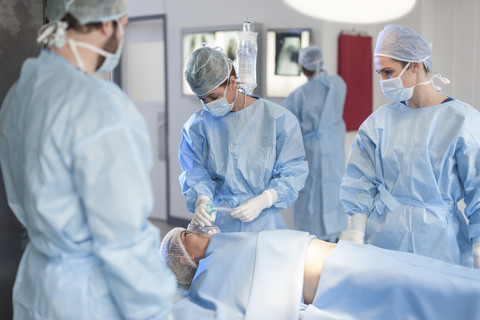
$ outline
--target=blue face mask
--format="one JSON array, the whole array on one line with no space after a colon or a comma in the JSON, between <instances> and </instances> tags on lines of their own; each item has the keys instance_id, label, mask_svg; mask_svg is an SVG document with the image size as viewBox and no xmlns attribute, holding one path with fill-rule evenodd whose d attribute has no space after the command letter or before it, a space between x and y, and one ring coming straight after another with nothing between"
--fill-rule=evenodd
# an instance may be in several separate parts
<instances>
[{"instance_id":1,"label":"blue face mask","mask_svg":"<svg viewBox=\"0 0 480 320\"><path fill-rule=\"evenodd\" d=\"M119 42L118 47L115 53L113 54L108 53L108 55L104 55L105 59L101 66L96 70L96 73L105 73L113 71L115 68L119 63L121 57L123 46L123 35L124 33L122 25L118 20L117 22L118 28L121 38Z\"/></svg>"},{"instance_id":2,"label":"blue face mask","mask_svg":"<svg viewBox=\"0 0 480 320\"><path fill-rule=\"evenodd\" d=\"M414 87L404 88L401 78L404 73L407 69L411 63L408 63L403 69L400 74L396 77L389 79L384 80L380 80L381 89L385 96L393 100L398 101L406 101L410 99L413 95Z\"/></svg>"},{"instance_id":3,"label":"blue face mask","mask_svg":"<svg viewBox=\"0 0 480 320\"><path fill-rule=\"evenodd\" d=\"M115 53L113 54L104 50L87 43L77 41L72 39L68 39L68 43L76 60L78 66L81 70L85 71L85 67L83 61L77 51L77 46L85 48L95 52L104 57L105 59L101 66L94 73L104 73L111 72L119 63L123 47L123 35L124 33L122 24L117 20L118 29L121 37L118 47Z\"/></svg>"},{"instance_id":4,"label":"blue face mask","mask_svg":"<svg viewBox=\"0 0 480 320\"><path fill-rule=\"evenodd\" d=\"M411 99L414 93L414 89L416 86L425 85L432 83L434 77L442 77L438 74L434 75L430 80L420 83L408 88L405 88L401 79L401 77L408 68L410 64L410 62L405 65L405 66L401 72L398 76L393 78L384 80L380 80L381 89L385 96L393 100L401 102L402 101L407 101Z\"/></svg>"},{"instance_id":5,"label":"blue face mask","mask_svg":"<svg viewBox=\"0 0 480 320\"><path fill-rule=\"evenodd\" d=\"M233 108L236 99L238 94L238 91L236 91L236 95L234 101L231 103L229 103L225 96L227 91L228 86L228 82L225 87L224 94L222 98L206 103L202 100L201 100L204 108L208 111L215 117L221 117L225 115L230 112Z\"/></svg>"}]
</instances>

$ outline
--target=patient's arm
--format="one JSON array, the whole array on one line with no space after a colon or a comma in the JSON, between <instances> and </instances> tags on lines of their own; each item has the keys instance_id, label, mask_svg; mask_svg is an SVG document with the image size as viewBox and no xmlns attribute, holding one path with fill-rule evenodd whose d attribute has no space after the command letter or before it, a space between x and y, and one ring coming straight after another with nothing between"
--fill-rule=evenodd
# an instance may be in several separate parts
<instances>
[{"instance_id":1,"label":"patient's arm","mask_svg":"<svg viewBox=\"0 0 480 320\"><path fill-rule=\"evenodd\" d=\"M320 277L324 262L324 260L330 252L334 249L336 245L335 243L331 243L317 239L312 239L308 247L305 260L303 293L304 297L304 303L309 305L313 301L317 288L318 282Z\"/></svg>"}]
</instances>

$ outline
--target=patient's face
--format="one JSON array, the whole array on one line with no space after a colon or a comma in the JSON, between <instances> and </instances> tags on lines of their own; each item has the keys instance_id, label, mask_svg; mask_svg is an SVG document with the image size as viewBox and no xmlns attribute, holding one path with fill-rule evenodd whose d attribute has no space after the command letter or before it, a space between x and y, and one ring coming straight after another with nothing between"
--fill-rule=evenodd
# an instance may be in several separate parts
<instances>
[{"instance_id":1,"label":"patient's face","mask_svg":"<svg viewBox=\"0 0 480 320\"><path fill-rule=\"evenodd\" d=\"M205 253L208 243L209 238L201 234L189 231L190 230L185 230L181 232L180 236L182 243L187 251L191 257L193 261L197 262L204 257Z\"/></svg>"}]
</instances>

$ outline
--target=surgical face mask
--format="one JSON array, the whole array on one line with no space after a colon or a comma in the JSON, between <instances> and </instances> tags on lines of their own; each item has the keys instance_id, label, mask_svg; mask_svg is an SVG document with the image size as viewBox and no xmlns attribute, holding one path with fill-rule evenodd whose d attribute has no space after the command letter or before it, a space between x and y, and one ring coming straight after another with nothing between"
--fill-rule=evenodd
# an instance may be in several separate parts
<instances>
[{"instance_id":1,"label":"surgical face mask","mask_svg":"<svg viewBox=\"0 0 480 320\"><path fill-rule=\"evenodd\" d=\"M68 43L79 67L81 69L85 72L85 66L82 59L78 53L77 46L85 48L95 52L104 57L105 57L104 61L100 67L94 72L98 73L102 73L111 72L119 63L123 47L123 33L124 33L122 24L117 20L118 29L120 34L121 38L119 42L118 47L115 53L111 53L87 43L77 41L72 39L68 39Z\"/></svg>"},{"instance_id":2,"label":"surgical face mask","mask_svg":"<svg viewBox=\"0 0 480 320\"><path fill-rule=\"evenodd\" d=\"M201 100L204 108L208 111L215 117L221 117L225 115L231 111L232 110L238 94L237 90L236 93L235 98L232 103L229 103L225 96L227 91L228 85L228 81L225 87L224 94L222 98L206 103L202 100Z\"/></svg>"},{"instance_id":3,"label":"surgical face mask","mask_svg":"<svg viewBox=\"0 0 480 320\"><path fill-rule=\"evenodd\" d=\"M411 63L408 63L403 69L400 74L396 77L390 79L382 80L381 78L380 82L381 88L384 95L393 100L398 101L405 101L410 99L413 95L414 86L409 88L404 88L402 82L401 77L407 69Z\"/></svg>"},{"instance_id":4,"label":"surgical face mask","mask_svg":"<svg viewBox=\"0 0 480 320\"><path fill-rule=\"evenodd\" d=\"M414 89L417 86L422 85L426 85L432 83L433 78L427 81L420 83L408 88L404 88L401 78L402 74L403 75L410 65L410 61L402 70L398 76L391 79L381 80L380 81L381 88L384 95L393 100L398 101L406 101L411 99L413 95Z\"/></svg>"},{"instance_id":5,"label":"surgical face mask","mask_svg":"<svg viewBox=\"0 0 480 320\"><path fill-rule=\"evenodd\" d=\"M118 30L121 38L120 38L116 52L113 54L109 53L108 55L104 55L105 59L101 66L96 70L96 73L104 73L113 71L115 68L119 63L121 57L123 46L123 35L124 33L122 24L117 20ZM116 34L113 35L116 36Z\"/></svg>"}]
</instances>

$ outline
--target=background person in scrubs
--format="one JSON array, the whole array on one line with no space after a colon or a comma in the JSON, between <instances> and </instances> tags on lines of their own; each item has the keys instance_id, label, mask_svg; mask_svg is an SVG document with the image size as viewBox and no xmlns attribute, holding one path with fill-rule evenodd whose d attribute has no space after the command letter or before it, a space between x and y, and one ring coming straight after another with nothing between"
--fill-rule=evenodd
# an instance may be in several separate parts
<instances>
[{"instance_id":1,"label":"background person in scrubs","mask_svg":"<svg viewBox=\"0 0 480 320\"><path fill-rule=\"evenodd\" d=\"M341 185L341 200L347 213L352 216L351 234L353 241L371 244L385 248L416 253L456 264L472 266L472 244L480 235L480 142L480 113L469 105L439 92L432 84L434 78L444 79L438 74L429 76L432 66L429 43L420 35L408 27L388 24L378 35L374 56L375 67L380 76L380 84L385 95L395 101L378 109L362 124L352 146L347 169ZM463 199L466 205L465 214L469 221L468 227L462 214L457 208L457 203ZM480 267L480 259L475 257L475 267Z\"/></svg>"},{"instance_id":2,"label":"background person in scrubs","mask_svg":"<svg viewBox=\"0 0 480 320\"><path fill-rule=\"evenodd\" d=\"M281 106L256 96L250 96L239 91L236 74L231 61L222 51L205 46L194 51L188 61L185 73L186 80L204 108L194 113L183 126L179 155L180 163L183 171L179 178L183 193L186 197L188 210L195 213L191 223L208 227L214 220L222 232L243 231L258 231L268 229L287 228L279 209L290 207L297 198L299 190L303 188L308 171L299 124L295 116ZM233 211L226 213L208 214L212 204L216 207L232 207Z\"/></svg>"},{"instance_id":3,"label":"background person in scrubs","mask_svg":"<svg viewBox=\"0 0 480 320\"><path fill-rule=\"evenodd\" d=\"M294 207L294 229L306 231L324 240L336 241L347 226L347 217L340 202L338 191L345 169L345 153L344 149L346 129L342 116L346 93L346 84L339 75L330 75L323 68L322 50L317 46L311 46L300 50L298 61L304 74L308 78L308 82L294 91L284 100L283 105L297 117L301 128L307 161L309 166L309 174L304 187L300 192Z\"/></svg>"},{"instance_id":4,"label":"background person in scrubs","mask_svg":"<svg viewBox=\"0 0 480 320\"><path fill-rule=\"evenodd\" d=\"M37 58L29 59L23 64L20 77L10 90L4 101L0 114L0 161L10 207L27 231L30 241L23 255L17 274L13 295L14 319L166 319L170 311L172 298L175 292L175 278L158 253L159 231L146 220L151 213L153 202L148 172L151 167L151 150L146 124L130 100L116 85L93 76L94 72L109 72L115 67L120 56L124 28L127 23L127 3L123 0L78 0L72 1L48 0L45 13L51 24L42 29L40 39L46 43L49 50L43 50Z\"/></svg>"}]
</instances>

